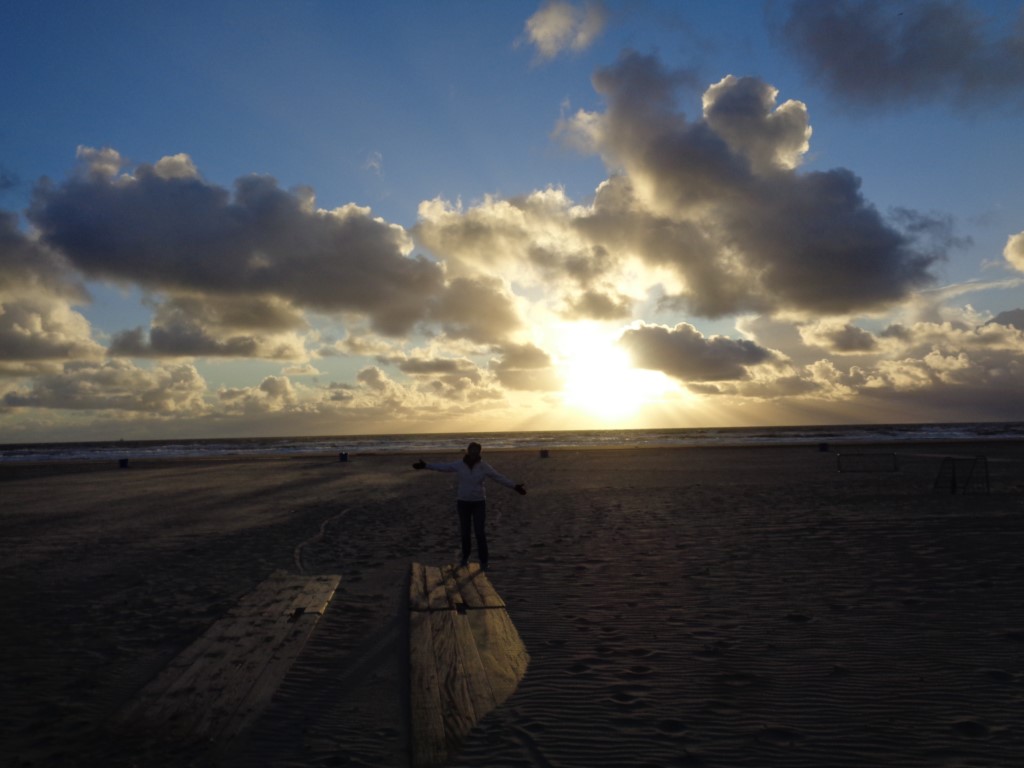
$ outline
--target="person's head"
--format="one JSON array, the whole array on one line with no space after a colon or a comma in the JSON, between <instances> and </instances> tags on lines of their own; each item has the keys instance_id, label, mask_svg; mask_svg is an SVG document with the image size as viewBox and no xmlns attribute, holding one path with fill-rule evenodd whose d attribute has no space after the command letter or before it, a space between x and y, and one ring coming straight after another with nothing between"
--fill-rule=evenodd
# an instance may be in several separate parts
<instances>
[{"instance_id":1,"label":"person's head","mask_svg":"<svg viewBox=\"0 0 1024 768\"><path fill-rule=\"evenodd\" d=\"M476 442L470 442L467 448L464 458L465 463L472 466L479 462L481 459L482 446Z\"/></svg>"}]
</instances>

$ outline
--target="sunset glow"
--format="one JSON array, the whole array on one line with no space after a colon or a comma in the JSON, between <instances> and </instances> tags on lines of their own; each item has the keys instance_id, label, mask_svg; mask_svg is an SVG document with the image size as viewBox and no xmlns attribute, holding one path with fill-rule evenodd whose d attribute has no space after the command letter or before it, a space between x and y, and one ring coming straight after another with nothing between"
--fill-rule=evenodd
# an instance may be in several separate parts
<instances>
[{"instance_id":1,"label":"sunset glow","mask_svg":"<svg viewBox=\"0 0 1024 768\"><path fill-rule=\"evenodd\" d=\"M0 65L9 79L0 173L0 431L8 442L390 433L597 427L1019 420L1024 393L1024 156L1018 148L1024 73L1019 54L1020 3L922 1L897 14L879 2L593 2L370 4L251 2L226 25L217 5L129 4L101 14L89 4L22 4L0 27Z\"/></svg>"},{"instance_id":2,"label":"sunset glow","mask_svg":"<svg viewBox=\"0 0 1024 768\"><path fill-rule=\"evenodd\" d=\"M616 424L636 415L643 408L656 402L668 392L679 388L662 373L635 368L628 354L607 331L588 324L574 324L561 330L563 357L559 362L565 381L562 398L568 406L584 411L596 420Z\"/></svg>"}]
</instances>

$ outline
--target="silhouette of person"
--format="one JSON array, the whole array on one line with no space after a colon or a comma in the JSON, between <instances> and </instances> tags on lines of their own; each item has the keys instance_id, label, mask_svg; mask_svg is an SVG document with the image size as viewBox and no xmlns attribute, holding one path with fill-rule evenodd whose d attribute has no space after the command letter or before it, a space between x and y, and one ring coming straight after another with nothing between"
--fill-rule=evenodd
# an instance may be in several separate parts
<instances>
[{"instance_id":1,"label":"silhouette of person","mask_svg":"<svg viewBox=\"0 0 1024 768\"><path fill-rule=\"evenodd\" d=\"M456 505L460 523L461 541L461 566L466 567L471 551L471 530L475 532L481 569L488 569L489 552L486 534L486 498L484 488L485 479L490 478L522 495L526 495L525 487L498 472L481 458L481 444L472 441L461 460L448 463L426 463L421 459L412 465L415 470L426 469L441 472L455 472L458 477Z\"/></svg>"}]
</instances>

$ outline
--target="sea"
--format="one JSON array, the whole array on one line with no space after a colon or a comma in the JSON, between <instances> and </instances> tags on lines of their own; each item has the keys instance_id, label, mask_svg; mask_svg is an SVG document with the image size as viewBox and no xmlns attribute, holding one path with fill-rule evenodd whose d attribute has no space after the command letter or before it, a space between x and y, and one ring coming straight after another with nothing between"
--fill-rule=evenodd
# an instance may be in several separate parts
<instances>
[{"instance_id":1,"label":"sea","mask_svg":"<svg viewBox=\"0 0 1024 768\"><path fill-rule=\"evenodd\" d=\"M986 422L982 423L904 424L608 430L367 435L214 439L193 439L93 442L16 444L0 445L0 462L45 462L118 460L130 458L143 460L206 457L233 457L314 454L460 454L469 440L477 440L488 450L545 450L809 444L839 444L908 442L1024 440L1024 422Z\"/></svg>"}]
</instances>

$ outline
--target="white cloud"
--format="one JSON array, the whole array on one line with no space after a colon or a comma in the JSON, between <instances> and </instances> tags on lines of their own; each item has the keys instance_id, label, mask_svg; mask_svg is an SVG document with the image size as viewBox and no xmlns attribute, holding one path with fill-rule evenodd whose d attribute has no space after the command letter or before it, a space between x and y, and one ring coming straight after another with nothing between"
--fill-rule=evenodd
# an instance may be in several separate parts
<instances>
[{"instance_id":1,"label":"white cloud","mask_svg":"<svg viewBox=\"0 0 1024 768\"><path fill-rule=\"evenodd\" d=\"M1015 269L1024 273L1024 231L1009 237L1003 252L1004 256L1009 264Z\"/></svg>"},{"instance_id":2,"label":"white cloud","mask_svg":"<svg viewBox=\"0 0 1024 768\"><path fill-rule=\"evenodd\" d=\"M201 414L209 410L205 400L206 383L193 365L158 365L150 369L139 368L126 361L112 360L102 363L80 362L65 364L61 373L34 377L28 390L8 391L1 400L7 407L85 410L107 410L135 412L151 416L184 416Z\"/></svg>"},{"instance_id":3,"label":"white cloud","mask_svg":"<svg viewBox=\"0 0 1024 768\"><path fill-rule=\"evenodd\" d=\"M591 46L603 31L607 22L607 13L604 4L595 0L576 5L566 0L551 0L546 3L526 21L524 34L526 41L534 46L542 58L551 59L566 51L580 52Z\"/></svg>"}]
</instances>

